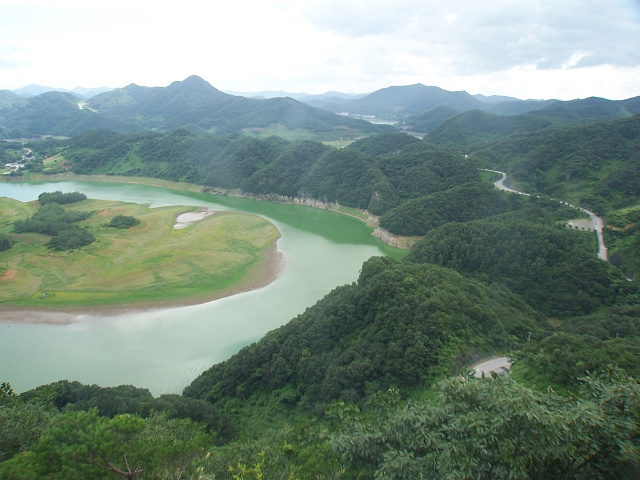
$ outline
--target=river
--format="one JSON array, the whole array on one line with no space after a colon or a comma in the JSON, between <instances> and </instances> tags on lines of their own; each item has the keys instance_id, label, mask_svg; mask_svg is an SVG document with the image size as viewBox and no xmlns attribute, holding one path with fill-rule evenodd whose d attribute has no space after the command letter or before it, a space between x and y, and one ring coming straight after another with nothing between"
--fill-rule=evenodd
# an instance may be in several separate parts
<instances>
[{"instance_id":1,"label":"river","mask_svg":"<svg viewBox=\"0 0 640 480\"><path fill-rule=\"evenodd\" d=\"M135 202L157 207L171 205L201 206L219 210L238 210L259 215L274 223L282 235L277 245L286 257L286 266L278 278L266 287L200 305L152 310L106 316L78 315L77 322L67 325L23 324L0 323L0 381L10 383L17 392L62 379L106 386L129 384L149 389L152 394L178 393L206 368L228 358L244 346L258 340L267 332L284 324L338 286L355 281L363 262L372 256L381 255L403 256L403 252L393 249L370 235L370 230L360 221L334 212L297 205L281 204L167 189L137 184L63 181L46 183L0 183L0 195L24 201L35 200L43 191L81 192L92 198Z\"/></svg>"}]
</instances>

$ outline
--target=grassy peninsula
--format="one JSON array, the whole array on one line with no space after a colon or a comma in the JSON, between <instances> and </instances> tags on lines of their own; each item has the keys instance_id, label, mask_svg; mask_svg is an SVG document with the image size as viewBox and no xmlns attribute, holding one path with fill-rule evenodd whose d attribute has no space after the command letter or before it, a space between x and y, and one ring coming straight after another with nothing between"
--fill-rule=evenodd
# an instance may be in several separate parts
<instances>
[{"instance_id":1,"label":"grassy peninsula","mask_svg":"<svg viewBox=\"0 0 640 480\"><path fill-rule=\"evenodd\" d=\"M54 251L45 247L51 236L35 233L13 233L14 222L28 217L38 210L38 202L25 203L0 197L0 232L9 235L16 241L12 248L0 254L0 281L3 293L0 302L3 306L33 308L128 307L195 303L225 296L266 283L274 276L275 241L279 238L279 231L269 222L257 216L229 211L213 212L183 228L174 228L178 216L198 208L181 206L154 208L139 204L89 199L64 207L70 210L89 211L94 213L80 224L96 237L96 241L82 248L68 251ZM123 229L107 227L110 220L118 215L134 217L141 222L135 228Z\"/></svg>"}]
</instances>

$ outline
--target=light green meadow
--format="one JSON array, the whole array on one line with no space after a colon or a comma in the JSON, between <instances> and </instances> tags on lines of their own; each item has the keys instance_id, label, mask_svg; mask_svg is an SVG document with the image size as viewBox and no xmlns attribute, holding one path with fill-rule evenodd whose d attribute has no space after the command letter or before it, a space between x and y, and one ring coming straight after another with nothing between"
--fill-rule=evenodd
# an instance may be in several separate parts
<instances>
[{"instance_id":1,"label":"light green meadow","mask_svg":"<svg viewBox=\"0 0 640 480\"><path fill-rule=\"evenodd\" d=\"M0 233L7 233L17 241L10 250L0 253L0 304L27 307L143 306L196 303L228 295L265 282L273 274L275 243L280 234L273 224L258 216L230 211L217 212L182 229L174 229L175 220L180 215L196 208L179 206L152 208L138 204L90 199L64 207L69 209L86 210L96 212L80 225L88 228L96 237L96 242L77 250L58 252L47 249L45 245L51 238L45 235L12 233L13 221L31 216L38 208L38 202L25 203L0 197ZM110 228L105 225L116 215L134 216L142 222L139 226L125 230Z\"/></svg>"}]
</instances>

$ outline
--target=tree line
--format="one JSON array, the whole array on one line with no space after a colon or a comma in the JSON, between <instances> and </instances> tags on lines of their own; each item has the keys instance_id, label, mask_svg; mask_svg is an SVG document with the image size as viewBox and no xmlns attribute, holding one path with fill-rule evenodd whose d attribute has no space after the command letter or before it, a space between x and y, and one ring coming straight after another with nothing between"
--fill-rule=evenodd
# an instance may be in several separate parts
<instances>
[{"instance_id":1,"label":"tree line","mask_svg":"<svg viewBox=\"0 0 640 480\"><path fill-rule=\"evenodd\" d=\"M183 128L165 134L153 133L127 135L110 132L89 132L64 143L64 156L73 162L73 172L81 174L112 174L146 176L193 183L221 188L238 189L255 194L274 194L289 197L308 197L352 207L366 209L378 215L411 199L433 192L445 190L466 183L480 181L480 176L472 163L443 149L429 145L405 134L396 133L357 142L346 148L335 149L314 141L289 141L276 137L261 139L238 135L222 136L193 133Z\"/></svg>"}]
</instances>

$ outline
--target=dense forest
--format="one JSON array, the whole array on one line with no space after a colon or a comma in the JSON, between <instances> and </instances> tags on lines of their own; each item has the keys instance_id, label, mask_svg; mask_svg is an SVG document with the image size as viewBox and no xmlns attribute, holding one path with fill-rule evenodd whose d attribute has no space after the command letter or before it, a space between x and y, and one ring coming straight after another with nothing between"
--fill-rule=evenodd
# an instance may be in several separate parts
<instances>
[{"instance_id":1,"label":"dense forest","mask_svg":"<svg viewBox=\"0 0 640 480\"><path fill-rule=\"evenodd\" d=\"M543 125L533 114L522 124L489 122L477 131L487 142L465 156L447 141L437 145L399 132L373 136L339 149L316 142L202 133L185 130L126 134L103 130L88 132L68 140L42 142L40 151L63 157L74 173L136 175L198 183L208 190L225 189L271 199L311 198L361 209L378 216L381 226L395 234L421 237L403 261L377 256L364 263L356 282L339 287L283 326L202 373L179 395L154 396L136 386L102 387L64 380L17 395L7 383L0 390L0 477L9 479L154 478L412 478L587 479L636 478L640 470L640 385L640 291L637 280L640 210L638 206L640 116L578 126L568 126L569 106L562 107L553 125ZM612 263L597 259L595 234L565 226L578 213L556 199L592 208L604 216ZM478 358L508 354L515 362L509 377L474 378L469 368ZM493 189L491 175L477 167L503 170L533 196L514 195ZM56 192L42 199L48 216L58 214L67 198ZM595 102L595 121L611 106Z\"/></svg>"}]
</instances>

